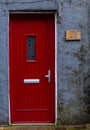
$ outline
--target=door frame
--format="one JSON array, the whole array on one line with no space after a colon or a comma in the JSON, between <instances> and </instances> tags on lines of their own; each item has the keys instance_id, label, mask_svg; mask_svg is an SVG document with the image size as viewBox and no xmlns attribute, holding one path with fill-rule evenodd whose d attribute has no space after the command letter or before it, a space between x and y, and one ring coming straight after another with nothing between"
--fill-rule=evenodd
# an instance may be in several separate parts
<instances>
[{"instance_id":1,"label":"door frame","mask_svg":"<svg viewBox=\"0 0 90 130\"><path fill-rule=\"evenodd\" d=\"M57 12L32 12L24 11L26 12L22 11L19 12L17 11L10 12L12 11L9 12L8 21L8 28L9 26L8 30L9 33L10 26L9 28L10 16L10 14L14 14L12 15L16 14L20 15L18 14L31 14L29 13L33 14L31 13L36 14L40 14L38 13L47 14L52 14L50 13L54 14L55 18L54 16L55 20L54 18L55 22L55 26L54 24L55 30L55 55L54 53L55 57L55 123L28 123L14 124L11 123L11 117L10 102L10 75L9 66L10 68L9 63L9 43L10 45L9 40L10 37L9 34L8 32L8 92L9 108L9 124L12 125L56 125L57 121Z\"/></svg>"}]
</instances>

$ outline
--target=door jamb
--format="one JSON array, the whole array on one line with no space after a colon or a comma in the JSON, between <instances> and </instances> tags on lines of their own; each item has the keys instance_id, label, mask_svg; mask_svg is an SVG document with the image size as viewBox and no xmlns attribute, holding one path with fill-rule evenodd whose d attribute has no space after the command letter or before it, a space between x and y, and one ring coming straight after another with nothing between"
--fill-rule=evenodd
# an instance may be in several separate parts
<instances>
[{"instance_id":1,"label":"door jamb","mask_svg":"<svg viewBox=\"0 0 90 130\"><path fill-rule=\"evenodd\" d=\"M25 12L21 11L23 12L19 12L15 11L17 12L9 12L8 17L8 24L10 20L10 14L17 14L28 13L26 14L30 13L28 14L32 13L37 14L41 13L45 14L49 14L53 13L55 17L54 16L55 20L54 18L55 22L55 26L54 24L55 30L55 123L28 123L14 124L11 123L11 119L10 104L10 75L9 71L10 73L9 68L9 40L8 41L8 93L9 107L9 125L56 125L57 121L57 12ZM9 36L8 40L9 38L10 40L10 37L8 33L8 38ZM10 26L8 29L8 31L9 33ZM9 27L9 24L8 25Z\"/></svg>"}]
</instances>

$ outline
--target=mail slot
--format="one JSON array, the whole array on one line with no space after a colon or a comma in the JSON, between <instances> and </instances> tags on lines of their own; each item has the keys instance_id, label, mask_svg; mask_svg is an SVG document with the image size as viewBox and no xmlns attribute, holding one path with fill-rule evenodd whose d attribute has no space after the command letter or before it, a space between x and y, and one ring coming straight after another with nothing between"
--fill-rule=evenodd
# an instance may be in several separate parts
<instances>
[{"instance_id":1,"label":"mail slot","mask_svg":"<svg viewBox=\"0 0 90 130\"><path fill-rule=\"evenodd\" d=\"M40 80L38 79L24 79L24 83L27 84L33 84L40 83Z\"/></svg>"}]
</instances>

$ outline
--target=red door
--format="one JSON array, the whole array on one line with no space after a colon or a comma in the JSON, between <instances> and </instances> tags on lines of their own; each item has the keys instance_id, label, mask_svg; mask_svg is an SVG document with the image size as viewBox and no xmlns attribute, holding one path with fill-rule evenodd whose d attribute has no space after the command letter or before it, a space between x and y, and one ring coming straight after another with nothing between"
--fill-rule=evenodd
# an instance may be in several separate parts
<instances>
[{"instance_id":1,"label":"red door","mask_svg":"<svg viewBox=\"0 0 90 130\"><path fill-rule=\"evenodd\" d=\"M55 123L55 15L53 14L11 14L10 17L10 30L9 37L10 35L9 54L10 59L9 57L10 83L10 105L11 123Z\"/></svg>"}]
</instances>

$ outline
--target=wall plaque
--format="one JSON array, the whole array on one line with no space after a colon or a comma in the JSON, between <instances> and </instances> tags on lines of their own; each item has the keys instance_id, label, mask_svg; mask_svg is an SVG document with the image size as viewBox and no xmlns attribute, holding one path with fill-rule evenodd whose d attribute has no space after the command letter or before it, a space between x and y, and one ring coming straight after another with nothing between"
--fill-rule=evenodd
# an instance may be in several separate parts
<instances>
[{"instance_id":1,"label":"wall plaque","mask_svg":"<svg viewBox=\"0 0 90 130\"><path fill-rule=\"evenodd\" d=\"M81 38L81 31L79 30L66 30L66 40L70 41L75 40L80 40Z\"/></svg>"}]
</instances>

